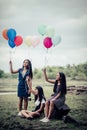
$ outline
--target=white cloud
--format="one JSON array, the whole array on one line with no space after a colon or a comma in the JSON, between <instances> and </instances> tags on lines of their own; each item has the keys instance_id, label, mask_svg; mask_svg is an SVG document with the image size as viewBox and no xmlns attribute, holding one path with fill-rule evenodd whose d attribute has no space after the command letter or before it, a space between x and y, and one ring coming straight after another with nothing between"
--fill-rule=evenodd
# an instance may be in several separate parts
<instances>
[{"instance_id":1,"label":"white cloud","mask_svg":"<svg viewBox=\"0 0 87 130\"><path fill-rule=\"evenodd\" d=\"M76 64L87 61L87 55L86 57L87 51L87 8L86 6L87 0L66 0L62 1L58 0L36 0L38 1L32 0L33 1L29 0L24 1L18 0L2 0L4 1L0 1L0 6L1 18L0 23L1 21L0 32L0 68L9 71L9 64L8 64L10 57L9 51L9 47L7 43L3 38L1 33L4 28L12 28L16 29L18 35L19 33L24 39L24 36L29 35L39 35L38 31L38 27L40 24L44 24L52 26L55 28L55 33L57 33L62 36L62 40L60 44L54 48L49 49L48 54L47 54L42 45L35 48L28 48L23 42L23 45L18 47L17 48L14 52L12 58L15 70L16 69L22 66L22 63L25 58L29 58L32 60L33 68L38 67L43 67L45 63L45 56L47 59L46 64L49 65L57 65ZM40 45L43 42L42 37L41 36L41 41Z\"/></svg>"}]
</instances>

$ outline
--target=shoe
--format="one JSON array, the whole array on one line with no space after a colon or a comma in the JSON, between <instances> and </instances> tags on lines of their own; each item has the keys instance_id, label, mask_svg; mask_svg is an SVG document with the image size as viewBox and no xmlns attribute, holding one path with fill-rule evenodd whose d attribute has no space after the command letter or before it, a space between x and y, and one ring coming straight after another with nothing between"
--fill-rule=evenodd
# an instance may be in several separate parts
<instances>
[{"instance_id":1,"label":"shoe","mask_svg":"<svg viewBox=\"0 0 87 130\"><path fill-rule=\"evenodd\" d=\"M44 118L39 121L42 121L44 120L48 117L44 117Z\"/></svg>"},{"instance_id":2,"label":"shoe","mask_svg":"<svg viewBox=\"0 0 87 130\"><path fill-rule=\"evenodd\" d=\"M23 117L23 116L20 111L18 114L19 117Z\"/></svg>"},{"instance_id":3,"label":"shoe","mask_svg":"<svg viewBox=\"0 0 87 130\"><path fill-rule=\"evenodd\" d=\"M46 118L42 120L42 122L46 122L44 123L51 121L47 118Z\"/></svg>"},{"instance_id":4,"label":"shoe","mask_svg":"<svg viewBox=\"0 0 87 130\"><path fill-rule=\"evenodd\" d=\"M28 97L28 101L31 101L31 97Z\"/></svg>"}]
</instances>

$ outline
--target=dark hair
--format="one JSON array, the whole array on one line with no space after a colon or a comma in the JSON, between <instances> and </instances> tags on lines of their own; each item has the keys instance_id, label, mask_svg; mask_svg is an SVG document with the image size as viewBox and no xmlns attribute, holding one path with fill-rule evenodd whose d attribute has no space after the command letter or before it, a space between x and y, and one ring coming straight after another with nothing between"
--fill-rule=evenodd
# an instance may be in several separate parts
<instances>
[{"instance_id":1,"label":"dark hair","mask_svg":"<svg viewBox=\"0 0 87 130\"><path fill-rule=\"evenodd\" d=\"M60 76L60 89L62 92L62 93L66 94L66 78L64 73L63 72L59 72ZM58 83L58 80L55 81L55 82L53 91L56 92L56 88Z\"/></svg>"},{"instance_id":2,"label":"dark hair","mask_svg":"<svg viewBox=\"0 0 87 130\"><path fill-rule=\"evenodd\" d=\"M32 65L30 60L29 59L25 59L23 62L27 60L28 62L27 70L29 70L29 72L31 79L33 78ZM23 67L24 69L24 66Z\"/></svg>"},{"instance_id":3,"label":"dark hair","mask_svg":"<svg viewBox=\"0 0 87 130\"><path fill-rule=\"evenodd\" d=\"M36 88L38 91L39 97L39 101L43 100L41 99L44 98L46 100L44 96L43 88L41 86L37 86ZM38 96L36 94L35 97L35 102L37 100Z\"/></svg>"}]
</instances>

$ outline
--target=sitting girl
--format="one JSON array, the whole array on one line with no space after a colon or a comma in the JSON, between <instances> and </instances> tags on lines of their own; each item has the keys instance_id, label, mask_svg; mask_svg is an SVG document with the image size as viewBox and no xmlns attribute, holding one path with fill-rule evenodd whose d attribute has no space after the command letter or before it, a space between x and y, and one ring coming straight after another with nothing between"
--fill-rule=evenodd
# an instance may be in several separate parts
<instances>
[{"instance_id":1,"label":"sitting girl","mask_svg":"<svg viewBox=\"0 0 87 130\"><path fill-rule=\"evenodd\" d=\"M61 72L57 73L56 78L55 80L48 79L46 72L46 69L43 70L45 78L47 82L55 84L54 85L54 90L53 88L54 93L51 97L51 98L46 101L45 107L46 111L45 114L45 118L39 121L46 122L48 122L51 117L52 113L54 109L54 105L55 106L58 108L59 108L63 105L64 105L65 100L66 88L66 78L63 72L62 74Z\"/></svg>"},{"instance_id":2,"label":"sitting girl","mask_svg":"<svg viewBox=\"0 0 87 130\"><path fill-rule=\"evenodd\" d=\"M36 106L34 110L33 111L23 110L21 112L22 117L27 117L25 118L30 119L34 117L38 117L43 113L44 113L45 102L46 100L44 96L44 94L43 90L41 86L37 86L34 91L31 87L30 90L35 96L35 104Z\"/></svg>"}]
</instances>

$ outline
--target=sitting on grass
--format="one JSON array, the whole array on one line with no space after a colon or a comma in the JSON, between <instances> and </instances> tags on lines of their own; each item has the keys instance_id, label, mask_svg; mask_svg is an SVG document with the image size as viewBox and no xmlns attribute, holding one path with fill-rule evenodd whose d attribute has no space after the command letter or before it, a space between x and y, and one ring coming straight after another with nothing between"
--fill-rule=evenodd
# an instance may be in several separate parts
<instances>
[{"instance_id":1,"label":"sitting on grass","mask_svg":"<svg viewBox=\"0 0 87 130\"><path fill-rule=\"evenodd\" d=\"M34 91L31 87L30 90L35 96L35 104L36 106L34 110L33 111L23 110L20 112L21 116L27 118L27 119L31 119L35 117L40 117L41 114L44 113L45 102L46 100L44 96L44 94L43 90L41 86L37 86Z\"/></svg>"}]
</instances>

